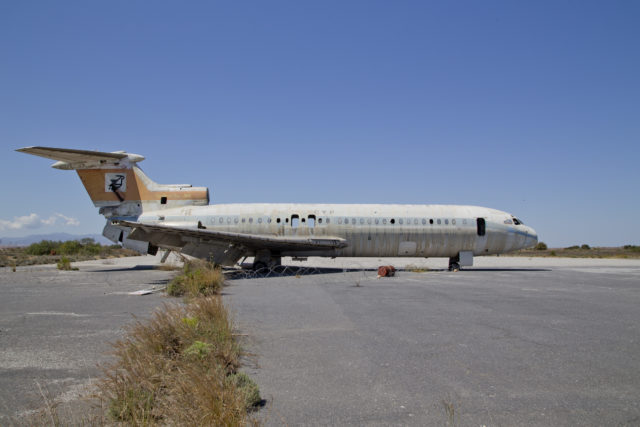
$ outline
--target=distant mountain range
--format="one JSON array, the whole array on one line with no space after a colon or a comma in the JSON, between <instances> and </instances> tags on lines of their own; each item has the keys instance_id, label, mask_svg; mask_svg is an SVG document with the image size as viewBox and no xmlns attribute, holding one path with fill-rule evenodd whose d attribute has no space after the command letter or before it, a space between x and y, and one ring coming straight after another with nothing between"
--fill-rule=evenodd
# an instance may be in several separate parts
<instances>
[{"instance_id":1,"label":"distant mountain range","mask_svg":"<svg viewBox=\"0 0 640 427\"><path fill-rule=\"evenodd\" d=\"M0 245L5 247L10 246L27 246L33 243L39 242L43 240L57 241L80 240L84 238L93 238L98 243L105 245L110 245L114 243L99 234L91 234L77 235L66 233L52 233L48 234L43 234L31 235L23 237L0 237Z\"/></svg>"}]
</instances>

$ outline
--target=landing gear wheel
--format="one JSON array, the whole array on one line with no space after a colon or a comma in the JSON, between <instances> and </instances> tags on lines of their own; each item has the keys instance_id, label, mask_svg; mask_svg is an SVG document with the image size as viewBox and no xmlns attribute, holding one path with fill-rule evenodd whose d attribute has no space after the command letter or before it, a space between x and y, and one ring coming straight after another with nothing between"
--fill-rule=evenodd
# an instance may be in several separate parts
<instances>
[{"instance_id":1,"label":"landing gear wheel","mask_svg":"<svg viewBox=\"0 0 640 427\"><path fill-rule=\"evenodd\" d=\"M449 271L458 271L460 270L460 266L459 261L460 263L459 255L457 255L457 256L449 258Z\"/></svg>"},{"instance_id":2,"label":"landing gear wheel","mask_svg":"<svg viewBox=\"0 0 640 427\"><path fill-rule=\"evenodd\" d=\"M262 261L258 261L253 263L253 267L252 267L254 271L260 271L264 269L266 270L268 267L266 263Z\"/></svg>"}]
</instances>

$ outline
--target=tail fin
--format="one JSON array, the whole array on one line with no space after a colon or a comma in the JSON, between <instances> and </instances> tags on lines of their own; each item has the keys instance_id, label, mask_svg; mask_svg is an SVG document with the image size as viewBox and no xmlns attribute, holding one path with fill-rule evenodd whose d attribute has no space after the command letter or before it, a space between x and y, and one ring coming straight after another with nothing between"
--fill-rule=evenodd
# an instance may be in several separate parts
<instances>
[{"instance_id":1,"label":"tail fin","mask_svg":"<svg viewBox=\"0 0 640 427\"><path fill-rule=\"evenodd\" d=\"M145 157L121 151L115 153L46 147L27 147L16 150L26 153L56 160L52 167L65 170L76 170L95 206L100 208L100 213L108 218L117 217L132 217L140 215L144 210L155 210L174 207L194 205L207 205L210 201L207 187L193 187L187 184L167 185L157 184L144 174L137 164Z\"/></svg>"}]
</instances>

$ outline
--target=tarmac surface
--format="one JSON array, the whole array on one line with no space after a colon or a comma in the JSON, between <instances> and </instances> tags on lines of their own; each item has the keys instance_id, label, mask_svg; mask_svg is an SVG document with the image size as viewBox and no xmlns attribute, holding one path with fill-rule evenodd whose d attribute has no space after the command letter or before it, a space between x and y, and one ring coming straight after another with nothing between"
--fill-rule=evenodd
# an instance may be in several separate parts
<instances>
[{"instance_id":1,"label":"tarmac surface","mask_svg":"<svg viewBox=\"0 0 640 427\"><path fill-rule=\"evenodd\" d=\"M284 260L310 274L232 279L224 297L250 355L244 368L256 381L267 404L254 415L267 425L455 425L459 426L578 425L640 425L640 260L621 260L487 257L475 259L475 266L455 273L444 271L446 259L312 259L302 263ZM169 299L157 293L140 297L127 294L135 290L163 287L171 273L150 268L159 258L140 257L76 264L81 271L59 272L52 266L0 270L0 425L14 423L46 401L75 402L100 373L95 364L108 360L109 342L113 342L135 315L143 318ZM376 279L376 266L390 264L409 268L393 277Z\"/></svg>"},{"instance_id":2,"label":"tarmac surface","mask_svg":"<svg viewBox=\"0 0 640 427\"><path fill-rule=\"evenodd\" d=\"M90 384L102 374L97 365L109 360L110 344L122 335L124 325L134 322L134 315L141 319L146 317L157 307L170 300L158 293L142 296L128 295L133 291L164 288L171 273L152 269L157 260L152 257L127 258L73 263L80 271L58 271L55 265L20 267L14 273L8 268L0 268L0 425L9 425L27 422L28 418L39 420L36 414L41 408L56 404L66 426L86 421L86 400L82 398L91 392ZM48 413L43 424L50 424Z\"/></svg>"},{"instance_id":3,"label":"tarmac surface","mask_svg":"<svg viewBox=\"0 0 640 427\"><path fill-rule=\"evenodd\" d=\"M443 271L413 272L400 270L396 277L376 279L376 270L344 272L339 268L317 275L232 281L227 293L240 329L250 334L245 346L256 355L253 367L245 369L256 380L267 403L258 416L268 425L402 425L511 426L640 425L640 260L557 259L492 257L476 259L476 267L454 273ZM415 260L360 260L360 267L368 268L391 263L397 267ZM327 267L337 263L341 267L350 267L349 260L309 260L306 264ZM444 267L447 260L418 260L419 266Z\"/></svg>"}]
</instances>

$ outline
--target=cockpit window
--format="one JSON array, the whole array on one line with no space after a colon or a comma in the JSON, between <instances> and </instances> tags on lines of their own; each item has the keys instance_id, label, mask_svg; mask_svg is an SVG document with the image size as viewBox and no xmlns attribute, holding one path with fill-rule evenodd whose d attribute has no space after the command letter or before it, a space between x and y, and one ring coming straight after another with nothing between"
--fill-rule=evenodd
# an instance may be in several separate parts
<instances>
[{"instance_id":1,"label":"cockpit window","mask_svg":"<svg viewBox=\"0 0 640 427\"><path fill-rule=\"evenodd\" d=\"M524 225L523 222L518 219L514 217L513 216L513 221L515 225Z\"/></svg>"},{"instance_id":2,"label":"cockpit window","mask_svg":"<svg viewBox=\"0 0 640 427\"><path fill-rule=\"evenodd\" d=\"M513 224L513 221L511 219L508 219L504 220L505 225L506 224L510 224L509 225Z\"/></svg>"}]
</instances>

